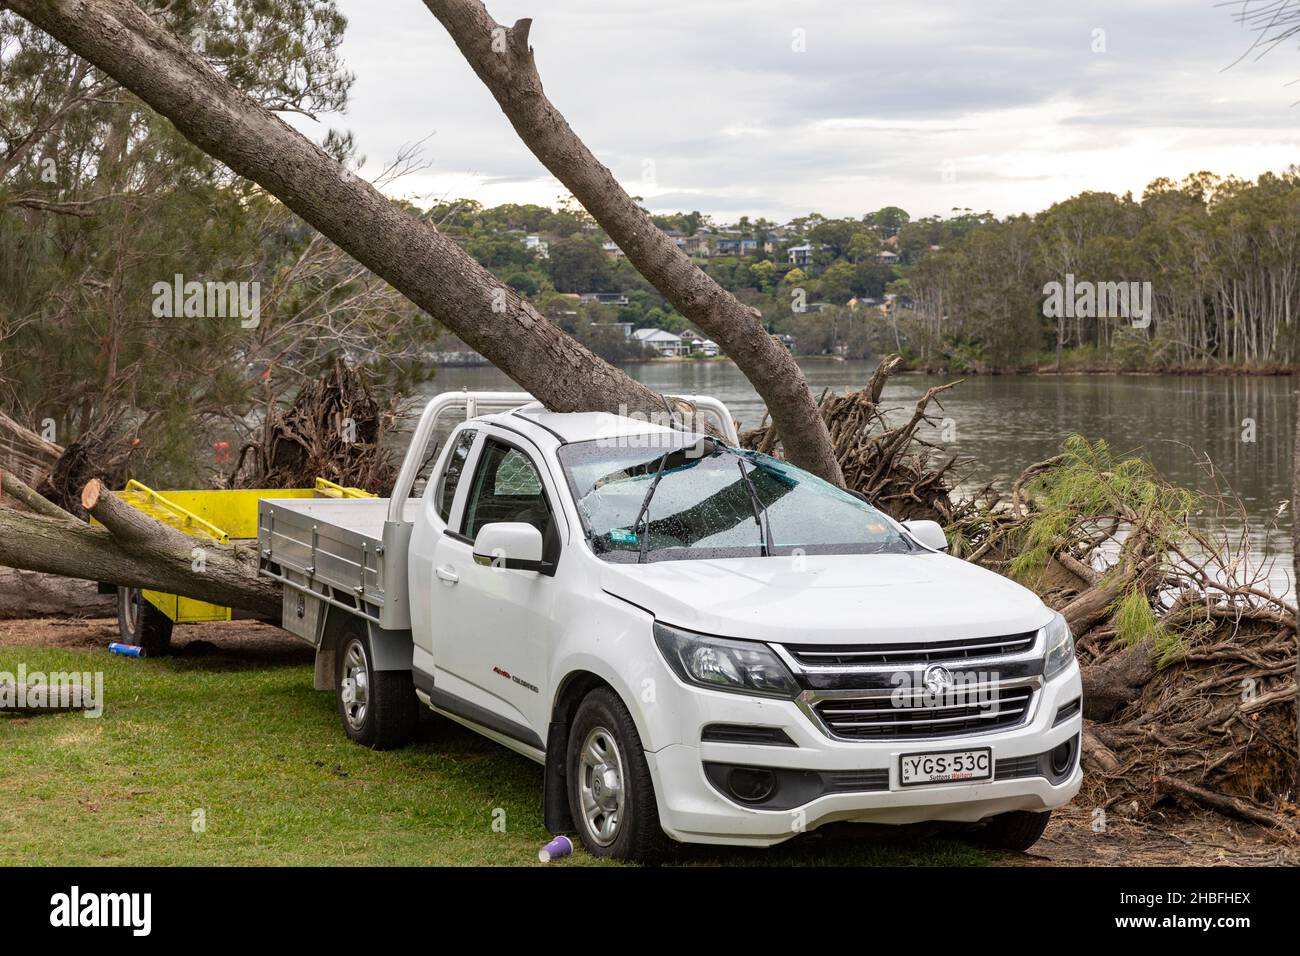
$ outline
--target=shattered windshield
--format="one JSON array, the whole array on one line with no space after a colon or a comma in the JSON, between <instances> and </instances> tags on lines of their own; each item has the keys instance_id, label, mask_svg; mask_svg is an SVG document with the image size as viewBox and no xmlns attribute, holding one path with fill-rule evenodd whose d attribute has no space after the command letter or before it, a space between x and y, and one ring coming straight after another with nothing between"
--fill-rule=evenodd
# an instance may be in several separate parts
<instances>
[{"instance_id":1,"label":"shattered windshield","mask_svg":"<svg viewBox=\"0 0 1300 956\"><path fill-rule=\"evenodd\" d=\"M594 553L608 561L631 562L716 557L746 557L763 555L905 553L913 549L880 512L858 498L794 466L762 453L730 448L711 438L682 434L666 446L658 435L643 448L600 439L563 446L558 452Z\"/></svg>"}]
</instances>

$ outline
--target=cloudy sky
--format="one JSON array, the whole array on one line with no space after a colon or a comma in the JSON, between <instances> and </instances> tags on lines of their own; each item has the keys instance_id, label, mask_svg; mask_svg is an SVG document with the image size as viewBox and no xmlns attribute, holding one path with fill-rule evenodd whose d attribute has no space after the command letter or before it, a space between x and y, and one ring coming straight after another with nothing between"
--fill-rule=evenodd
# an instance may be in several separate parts
<instances>
[{"instance_id":1,"label":"cloudy sky","mask_svg":"<svg viewBox=\"0 0 1300 956\"><path fill-rule=\"evenodd\" d=\"M1300 162L1300 54L1292 45L1232 66L1253 39L1217 0L547 0L488 0L488 8L500 23L533 15L532 43L548 94L599 157L654 211L699 209L725 221L746 214L782 220L811 211L843 217L893 204L921 217L965 207L1003 214L1037 210L1084 189L1139 192L1150 179L1205 169L1248 177ZM323 122L352 130L372 172L408 144L425 138L427 169L399 181L388 191L421 199L469 197L488 205L504 202L554 203L563 190L525 148L443 30L419 0L339 0L351 21L342 55L357 77L348 113Z\"/></svg>"}]
</instances>

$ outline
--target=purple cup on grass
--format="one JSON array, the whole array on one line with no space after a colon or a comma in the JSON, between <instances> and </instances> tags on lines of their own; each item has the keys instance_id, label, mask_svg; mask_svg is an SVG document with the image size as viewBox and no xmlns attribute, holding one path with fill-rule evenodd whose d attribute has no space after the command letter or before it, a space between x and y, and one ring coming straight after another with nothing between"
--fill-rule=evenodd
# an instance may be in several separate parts
<instances>
[{"instance_id":1,"label":"purple cup on grass","mask_svg":"<svg viewBox=\"0 0 1300 956\"><path fill-rule=\"evenodd\" d=\"M570 855L573 849L573 844L567 836L561 835L555 838L538 851L539 861L544 863Z\"/></svg>"}]
</instances>

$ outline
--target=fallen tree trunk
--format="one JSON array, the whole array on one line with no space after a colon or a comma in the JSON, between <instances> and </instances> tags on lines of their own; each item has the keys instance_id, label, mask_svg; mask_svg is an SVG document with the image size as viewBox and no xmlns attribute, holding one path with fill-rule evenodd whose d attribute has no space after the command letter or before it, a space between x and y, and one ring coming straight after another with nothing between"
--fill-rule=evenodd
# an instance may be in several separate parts
<instances>
[{"instance_id":1,"label":"fallen tree trunk","mask_svg":"<svg viewBox=\"0 0 1300 956\"><path fill-rule=\"evenodd\" d=\"M432 225L405 211L270 112L241 93L203 59L128 0L2 0L0 8L12 9L108 74L172 122L196 146L270 192L337 245L438 320L554 411L627 411L661 416L667 407L663 397L600 358L558 328ZM758 344L749 344L721 314L706 327L724 328L746 362L745 371L762 371L762 361L776 362L755 385L778 404L789 460L837 483L839 477L825 427L815 414L801 374L795 379L804 390L772 377L789 373L793 360L779 356L757 325ZM699 270L683 271L677 259L670 269L656 276L673 297L701 315L727 305L711 294ZM637 245L639 258L650 269L658 249Z\"/></svg>"},{"instance_id":2,"label":"fallen tree trunk","mask_svg":"<svg viewBox=\"0 0 1300 956\"><path fill-rule=\"evenodd\" d=\"M93 480L83 490L81 505L104 527L94 527L66 514L27 514L11 508L0 508L0 565L127 587L154 589L236 608L270 619L277 619L281 605L279 586L257 575L257 555L247 548L189 537L134 510ZM13 476L4 476L3 486L10 495L17 488L30 489Z\"/></svg>"},{"instance_id":3,"label":"fallen tree trunk","mask_svg":"<svg viewBox=\"0 0 1300 956\"><path fill-rule=\"evenodd\" d=\"M0 620L39 617L82 617L107 616L115 613L115 597L110 594L100 594L93 583L49 574L0 568Z\"/></svg>"},{"instance_id":4,"label":"fallen tree trunk","mask_svg":"<svg viewBox=\"0 0 1300 956\"><path fill-rule=\"evenodd\" d=\"M1156 667L1152 643L1150 639L1131 646L1105 662L1083 667L1081 671L1084 695L1083 713L1089 720L1110 721L1138 698L1144 688L1156 674Z\"/></svg>"},{"instance_id":5,"label":"fallen tree trunk","mask_svg":"<svg viewBox=\"0 0 1300 956\"><path fill-rule=\"evenodd\" d=\"M1157 776L1152 780L1156 787L1167 792L1186 796L1207 807L1243 820L1281 829L1294 838L1298 834L1294 824L1281 816L1263 809L1240 799L1214 792L1179 779L1165 776Z\"/></svg>"}]
</instances>

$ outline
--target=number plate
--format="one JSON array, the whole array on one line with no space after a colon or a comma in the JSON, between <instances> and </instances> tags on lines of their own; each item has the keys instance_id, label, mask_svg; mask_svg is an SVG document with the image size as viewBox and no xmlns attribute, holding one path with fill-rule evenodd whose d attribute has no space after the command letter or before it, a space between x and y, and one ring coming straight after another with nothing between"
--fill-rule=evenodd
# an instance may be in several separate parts
<instances>
[{"instance_id":1,"label":"number plate","mask_svg":"<svg viewBox=\"0 0 1300 956\"><path fill-rule=\"evenodd\" d=\"M992 779L993 762L990 747L980 749L908 754L900 755L900 768L899 781L902 786L926 785L930 784L974 782Z\"/></svg>"}]
</instances>

